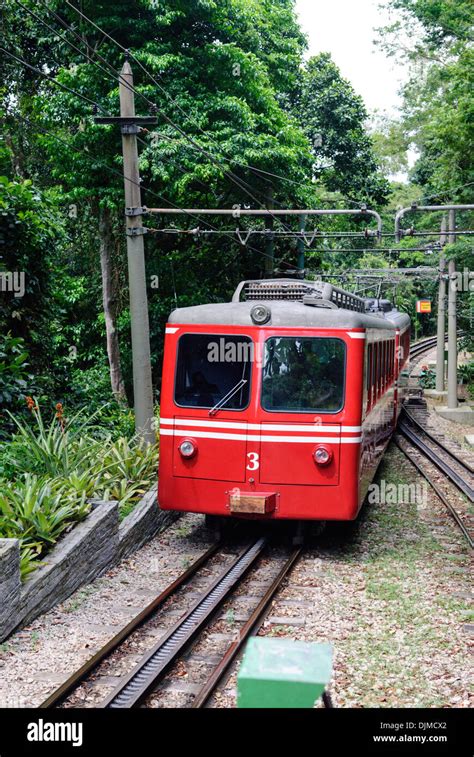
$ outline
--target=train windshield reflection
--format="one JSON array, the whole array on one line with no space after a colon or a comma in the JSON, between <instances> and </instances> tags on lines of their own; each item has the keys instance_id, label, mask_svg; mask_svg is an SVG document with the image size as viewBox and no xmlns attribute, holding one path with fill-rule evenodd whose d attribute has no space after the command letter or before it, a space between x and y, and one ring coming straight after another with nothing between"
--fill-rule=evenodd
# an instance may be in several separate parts
<instances>
[{"instance_id":1,"label":"train windshield reflection","mask_svg":"<svg viewBox=\"0 0 474 757\"><path fill-rule=\"evenodd\" d=\"M335 338L313 337L274 337L266 340L263 373L262 398L262 407L267 411L294 412L324 412L335 413L342 409L344 400L345 366L345 345L342 340Z\"/></svg>"},{"instance_id":2,"label":"train windshield reflection","mask_svg":"<svg viewBox=\"0 0 474 757\"><path fill-rule=\"evenodd\" d=\"M241 386L238 391L226 400L224 409L241 410L248 406L250 393L250 377L253 354L253 341L248 337L242 336L203 334L186 334L179 339L175 389L175 404L184 407L196 407L210 409L218 405L240 381Z\"/></svg>"}]
</instances>

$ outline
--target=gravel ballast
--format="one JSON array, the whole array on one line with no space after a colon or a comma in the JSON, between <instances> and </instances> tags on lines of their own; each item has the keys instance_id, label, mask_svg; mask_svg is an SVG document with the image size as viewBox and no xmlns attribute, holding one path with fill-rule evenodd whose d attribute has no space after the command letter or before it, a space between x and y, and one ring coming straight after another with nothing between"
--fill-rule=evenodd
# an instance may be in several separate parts
<instances>
[{"instance_id":1,"label":"gravel ballast","mask_svg":"<svg viewBox=\"0 0 474 757\"><path fill-rule=\"evenodd\" d=\"M260 633L308 641L330 642L335 646L334 673L330 688L335 705L342 707L467 707L472 704L467 661L472 641L469 554L463 537L437 497L431 492L420 502L374 502L365 506L357 524L330 524L325 533L313 540L284 584ZM77 592L71 598L11 637L0 649L0 706L36 706L209 547L213 537L204 527L203 517L188 514L120 565ZM251 581L238 599L224 607L209 643L195 649L204 658L171 674L168 681L174 707L189 704L195 681L199 682L212 653L216 655L225 649L233 622L238 623L249 597L258 587ZM418 483L421 488L424 483L397 448L391 446L376 478L391 483ZM220 707L235 707L235 669L210 704ZM176 610L184 608L179 600Z\"/></svg>"}]
</instances>

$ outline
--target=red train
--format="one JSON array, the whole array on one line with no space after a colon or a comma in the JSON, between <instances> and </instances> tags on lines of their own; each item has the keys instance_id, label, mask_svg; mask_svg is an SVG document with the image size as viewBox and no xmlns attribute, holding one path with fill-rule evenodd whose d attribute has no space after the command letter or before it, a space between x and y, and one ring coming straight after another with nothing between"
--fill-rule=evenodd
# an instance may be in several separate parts
<instances>
[{"instance_id":1,"label":"red train","mask_svg":"<svg viewBox=\"0 0 474 757\"><path fill-rule=\"evenodd\" d=\"M171 314L166 330L161 402L159 492L160 508L216 515L273 519L324 520L351 520L356 517L394 429L402 401L409 352L410 318L394 309L388 301L366 300L322 282L279 279L241 282L231 302L176 309Z\"/></svg>"}]
</instances>

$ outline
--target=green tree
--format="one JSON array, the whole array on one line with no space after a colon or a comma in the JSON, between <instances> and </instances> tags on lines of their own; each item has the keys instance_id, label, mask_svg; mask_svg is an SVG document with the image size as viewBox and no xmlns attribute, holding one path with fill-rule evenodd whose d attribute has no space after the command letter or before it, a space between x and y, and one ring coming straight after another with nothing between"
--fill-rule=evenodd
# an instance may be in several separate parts
<instances>
[{"instance_id":1,"label":"green tree","mask_svg":"<svg viewBox=\"0 0 474 757\"><path fill-rule=\"evenodd\" d=\"M366 129L367 112L361 97L355 93L349 82L343 78L328 52L313 57L307 62L302 78L301 92L297 100L296 109L300 122L312 145L313 165L314 174L329 191L337 191L354 200L382 204L386 201L389 189L388 183L379 170L371 138Z\"/></svg>"},{"instance_id":2,"label":"green tree","mask_svg":"<svg viewBox=\"0 0 474 757\"><path fill-rule=\"evenodd\" d=\"M234 203L264 204L270 178L266 172L280 173L298 183L302 189L280 181L275 188L275 201L304 203L308 193L311 161L308 142L297 124L282 106L295 88L304 41L295 19L291 0L204 2L133 2L122 0L118 3L85 3L80 7L100 27L111 30L120 45L127 46L154 78L155 82L134 62L137 111L147 113L152 102L157 104L161 124L154 134L141 136L141 169L144 182L155 194L143 192L147 205L168 204L156 195L165 195L172 204L229 206ZM69 224L73 245L93 244L94 233L99 241L107 344L114 394L123 398L118 333L127 331L126 283L123 274L123 184L120 175L120 134L114 126L97 126L93 123L90 100L108 112L118 114L118 72L125 56L115 44L61 1L49 5L80 37L79 41L69 30L67 34L53 15L40 16L57 30L57 36L47 33L40 21L27 15L27 26L14 43L18 55L29 59L32 37L49 40L34 56L35 66L45 65L54 82L36 75L34 87L23 93L21 65L14 63L8 68L10 83L24 94L9 105L12 152L18 143L17 117L27 117L53 135L40 133L33 139L38 158L31 171L47 163L52 173L45 180L62 186L65 199L77 208L77 222ZM206 293L200 284L190 295L210 298L226 284L209 278L209 256L217 251L215 243L156 237L148 241L148 273L176 283L182 294L180 269L185 260L184 289L189 292L189 256L196 279L208 283ZM153 336L161 339L162 325L175 297L171 282L160 289L159 298L150 290ZM223 236L217 249L223 265L233 264L240 251L233 240ZM15 0L8 0L7 10L18 30L18 7ZM130 361L127 341L121 357L128 377ZM89 273L88 268L75 266L74 273ZM170 261L176 266L176 276L170 276ZM83 229L90 223L94 232L88 235ZM37 13L37 4L24 0ZM74 95L70 90L78 91L88 101ZM78 46L79 51L72 50L67 40ZM159 350L155 350L157 370L159 366ZM250 260L244 251L243 266Z\"/></svg>"},{"instance_id":3,"label":"green tree","mask_svg":"<svg viewBox=\"0 0 474 757\"><path fill-rule=\"evenodd\" d=\"M474 102L472 96L474 81L474 52L472 48L474 13L474 7L469 0L389 0L387 7L398 12L399 18L393 25L381 30L381 43L390 54L404 56L410 67L410 77L403 90L403 104L402 125L406 136L419 153L411 178L423 187L425 196L433 196L439 201L468 202L472 195L474 180L473 148L474 140Z\"/></svg>"}]
</instances>

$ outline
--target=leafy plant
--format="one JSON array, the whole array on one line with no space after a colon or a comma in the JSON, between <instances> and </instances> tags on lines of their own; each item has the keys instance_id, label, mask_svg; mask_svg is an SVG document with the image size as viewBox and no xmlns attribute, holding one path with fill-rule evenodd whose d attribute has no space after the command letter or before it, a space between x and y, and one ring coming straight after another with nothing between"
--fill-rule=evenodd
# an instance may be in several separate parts
<instances>
[{"instance_id":1,"label":"leafy plant","mask_svg":"<svg viewBox=\"0 0 474 757\"><path fill-rule=\"evenodd\" d=\"M37 400L28 397L27 401L31 416L30 422L24 422L11 415L17 430L11 443L0 446L0 473L3 477L0 488L0 537L17 538L21 543L21 572L24 579L38 565L38 561L68 528L87 515L89 499L115 500L119 502L121 517L125 517L133 508L136 503L152 486L157 477L158 445L142 447L135 436L131 440L121 437L114 441L108 436L95 427L96 417L100 410L85 418L84 408L70 418L66 417L62 405L58 402L50 423L46 423Z\"/></svg>"},{"instance_id":2,"label":"leafy plant","mask_svg":"<svg viewBox=\"0 0 474 757\"><path fill-rule=\"evenodd\" d=\"M3 482L2 490L0 494L0 533L1 537L21 539L21 557L20 570L23 578L36 568L39 556L56 542L63 532L75 522L84 518L89 510L89 506L84 495L79 496L68 490L64 483L57 479L48 479L26 474L15 482Z\"/></svg>"},{"instance_id":3,"label":"leafy plant","mask_svg":"<svg viewBox=\"0 0 474 757\"><path fill-rule=\"evenodd\" d=\"M474 380L474 361L469 363L465 364L459 366L458 371L458 376L461 381L461 383L466 384L471 384Z\"/></svg>"},{"instance_id":4,"label":"leafy plant","mask_svg":"<svg viewBox=\"0 0 474 757\"><path fill-rule=\"evenodd\" d=\"M430 389L435 388L436 384L436 372L431 368L423 366L421 370L418 382L420 387Z\"/></svg>"},{"instance_id":5,"label":"leafy plant","mask_svg":"<svg viewBox=\"0 0 474 757\"><path fill-rule=\"evenodd\" d=\"M8 413L18 430L5 454L5 465L18 471L25 471L55 476L68 476L71 472L85 471L99 454L103 443L93 439L89 432L93 421L99 412L98 410L90 416L84 419L82 409L69 419L65 417L61 403L56 404L56 412L49 425L45 424L38 403L31 398L27 398L34 424L23 422Z\"/></svg>"},{"instance_id":6,"label":"leafy plant","mask_svg":"<svg viewBox=\"0 0 474 757\"><path fill-rule=\"evenodd\" d=\"M158 445L141 446L137 438L130 441L124 438L120 438L114 443L105 448L104 452L97 464L96 469L98 480L96 495L105 500L119 500L122 516L125 511L130 512L130 505L144 495L151 487L157 475L158 453Z\"/></svg>"},{"instance_id":7,"label":"leafy plant","mask_svg":"<svg viewBox=\"0 0 474 757\"><path fill-rule=\"evenodd\" d=\"M12 404L14 399L20 394L24 392L27 386L27 380L28 374L26 370L27 366L28 353L24 348L24 341L21 337L13 338L10 332L0 336L0 406Z\"/></svg>"}]
</instances>

